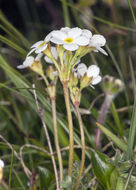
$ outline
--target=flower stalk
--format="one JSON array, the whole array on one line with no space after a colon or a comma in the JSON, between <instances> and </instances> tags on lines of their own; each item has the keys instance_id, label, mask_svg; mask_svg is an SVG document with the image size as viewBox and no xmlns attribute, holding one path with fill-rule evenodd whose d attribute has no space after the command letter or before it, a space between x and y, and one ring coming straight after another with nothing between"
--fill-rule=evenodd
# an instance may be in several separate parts
<instances>
[{"instance_id":1,"label":"flower stalk","mask_svg":"<svg viewBox=\"0 0 136 190\"><path fill-rule=\"evenodd\" d=\"M111 104L114 97L112 94L107 93L105 97L104 104L103 102L102 106L100 110L100 114L99 118L98 123L103 124L104 124L107 114ZM99 147L100 143L101 135L101 129L99 128L97 129L96 138L96 147Z\"/></svg>"},{"instance_id":2,"label":"flower stalk","mask_svg":"<svg viewBox=\"0 0 136 190\"><path fill-rule=\"evenodd\" d=\"M81 136L81 141L82 155L80 166L79 175L78 173L77 184L76 182L74 190L77 190L80 184L81 179L84 167L85 159L85 139L83 127L82 122L81 113L80 115L79 105L76 105L75 103L75 107L77 114L77 116L79 124Z\"/></svg>"},{"instance_id":3,"label":"flower stalk","mask_svg":"<svg viewBox=\"0 0 136 190\"><path fill-rule=\"evenodd\" d=\"M71 111L70 104L69 95L68 86L68 82L66 81L67 82L62 82L63 85L64 95L66 107L68 120L69 130L69 147L70 145L69 154L69 166L68 173L70 177L72 177L72 173L73 161L73 156L74 150L73 146L74 146L73 129L73 124Z\"/></svg>"},{"instance_id":4,"label":"flower stalk","mask_svg":"<svg viewBox=\"0 0 136 190\"><path fill-rule=\"evenodd\" d=\"M54 139L57 153L59 165L60 175L60 182L63 181L63 165L61 153L59 144L58 133L57 119L56 116L56 102L55 98L51 98L52 108L53 119L54 133Z\"/></svg>"}]
</instances>

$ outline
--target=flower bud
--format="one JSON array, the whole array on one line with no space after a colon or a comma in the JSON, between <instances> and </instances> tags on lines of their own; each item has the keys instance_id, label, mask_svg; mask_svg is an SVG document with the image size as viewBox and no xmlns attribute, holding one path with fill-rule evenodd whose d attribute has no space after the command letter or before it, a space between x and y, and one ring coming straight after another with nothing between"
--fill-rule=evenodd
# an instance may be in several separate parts
<instances>
[{"instance_id":1,"label":"flower bud","mask_svg":"<svg viewBox=\"0 0 136 190\"><path fill-rule=\"evenodd\" d=\"M108 75L106 75L103 79L103 88L104 92L108 93L112 95L116 95L118 93L123 90L124 85L122 81L119 79L117 79Z\"/></svg>"}]
</instances>

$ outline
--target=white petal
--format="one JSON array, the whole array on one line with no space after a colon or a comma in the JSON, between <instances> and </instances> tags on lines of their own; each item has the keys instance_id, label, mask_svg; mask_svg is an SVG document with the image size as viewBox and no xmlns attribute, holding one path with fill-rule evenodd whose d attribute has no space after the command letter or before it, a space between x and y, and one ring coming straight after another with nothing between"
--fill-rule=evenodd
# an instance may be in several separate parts
<instances>
[{"instance_id":1,"label":"white petal","mask_svg":"<svg viewBox=\"0 0 136 190\"><path fill-rule=\"evenodd\" d=\"M35 57L35 61L40 61L41 57L42 59L43 53L40 53Z\"/></svg>"},{"instance_id":2,"label":"white petal","mask_svg":"<svg viewBox=\"0 0 136 190\"><path fill-rule=\"evenodd\" d=\"M88 38L91 38L92 36L92 32L86 29L83 29L82 31L82 35Z\"/></svg>"},{"instance_id":3,"label":"white petal","mask_svg":"<svg viewBox=\"0 0 136 190\"><path fill-rule=\"evenodd\" d=\"M68 32L68 37L75 38L81 35L82 31L80 28L76 27L74 28L73 28L69 31Z\"/></svg>"},{"instance_id":4,"label":"white petal","mask_svg":"<svg viewBox=\"0 0 136 190\"><path fill-rule=\"evenodd\" d=\"M29 67L24 65L20 65L16 67L19 69L23 69Z\"/></svg>"},{"instance_id":5,"label":"white petal","mask_svg":"<svg viewBox=\"0 0 136 190\"><path fill-rule=\"evenodd\" d=\"M48 63L49 63L53 64L52 60L48 57L46 56L45 55L44 60Z\"/></svg>"},{"instance_id":6,"label":"white petal","mask_svg":"<svg viewBox=\"0 0 136 190\"><path fill-rule=\"evenodd\" d=\"M55 31L53 31L52 34L53 37L60 40L63 40L68 37L66 36L68 35L64 34L66 33L58 30Z\"/></svg>"},{"instance_id":7,"label":"white petal","mask_svg":"<svg viewBox=\"0 0 136 190\"><path fill-rule=\"evenodd\" d=\"M90 46L95 46L93 47L98 46L104 46L106 42L106 38L105 40L104 36L100 35L93 35L90 41Z\"/></svg>"},{"instance_id":8,"label":"white petal","mask_svg":"<svg viewBox=\"0 0 136 190\"><path fill-rule=\"evenodd\" d=\"M54 38L54 37L50 39L50 41L56 44L59 44L60 45L64 43L64 41L60 39L56 38Z\"/></svg>"},{"instance_id":9,"label":"white petal","mask_svg":"<svg viewBox=\"0 0 136 190\"><path fill-rule=\"evenodd\" d=\"M79 64L77 68L77 72L79 76L83 76L87 71L87 67L84 63L80 63L82 64Z\"/></svg>"},{"instance_id":10,"label":"white petal","mask_svg":"<svg viewBox=\"0 0 136 190\"><path fill-rule=\"evenodd\" d=\"M71 51L73 51L77 50L79 46L76 44L70 43L72 44L65 44L63 45L64 49Z\"/></svg>"},{"instance_id":11,"label":"white petal","mask_svg":"<svg viewBox=\"0 0 136 190\"><path fill-rule=\"evenodd\" d=\"M27 55L27 57L33 52L37 49L35 48L33 48Z\"/></svg>"},{"instance_id":12,"label":"white petal","mask_svg":"<svg viewBox=\"0 0 136 190\"><path fill-rule=\"evenodd\" d=\"M105 55L108 56L107 52L102 48L100 47L96 47L97 49L98 50Z\"/></svg>"},{"instance_id":13,"label":"white petal","mask_svg":"<svg viewBox=\"0 0 136 190\"><path fill-rule=\"evenodd\" d=\"M40 46L44 41L39 41L37 42L30 47L32 48L36 48Z\"/></svg>"},{"instance_id":14,"label":"white petal","mask_svg":"<svg viewBox=\"0 0 136 190\"><path fill-rule=\"evenodd\" d=\"M47 48L48 44L44 44L44 45L36 49L35 53L38 54L45 50Z\"/></svg>"},{"instance_id":15,"label":"white petal","mask_svg":"<svg viewBox=\"0 0 136 190\"><path fill-rule=\"evenodd\" d=\"M94 78L98 76L100 72L100 71L99 67L95 65L92 65L88 67L87 74L88 77L93 77Z\"/></svg>"},{"instance_id":16,"label":"white petal","mask_svg":"<svg viewBox=\"0 0 136 190\"><path fill-rule=\"evenodd\" d=\"M85 37L85 36L81 36L77 38L73 41L76 43L81 46L83 46L88 45L90 40L88 40L90 39Z\"/></svg>"},{"instance_id":17,"label":"white petal","mask_svg":"<svg viewBox=\"0 0 136 190\"><path fill-rule=\"evenodd\" d=\"M4 168L4 164L3 160L0 160L0 168Z\"/></svg>"},{"instance_id":18,"label":"white petal","mask_svg":"<svg viewBox=\"0 0 136 190\"><path fill-rule=\"evenodd\" d=\"M68 27L62 27L60 30L66 33L71 29Z\"/></svg>"},{"instance_id":19,"label":"white petal","mask_svg":"<svg viewBox=\"0 0 136 190\"><path fill-rule=\"evenodd\" d=\"M33 56L30 56L26 57L26 58L22 65L17 66L18 69L21 69L29 67L33 64L34 60L34 57Z\"/></svg>"},{"instance_id":20,"label":"white petal","mask_svg":"<svg viewBox=\"0 0 136 190\"><path fill-rule=\"evenodd\" d=\"M101 82L102 78L99 74L98 76L91 81L91 84L94 85L95 85Z\"/></svg>"},{"instance_id":21,"label":"white petal","mask_svg":"<svg viewBox=\"0 0 136 190\"><path fill-rule=\"evenodd\" d=\"M44 41L46 42L49 42L52 36L52 32L51 32L45 37Z\"/></svg>"},{"instance_id":22,"label":"white petal","mask_svg":"<svg viewBox=\"0 0 136 190\"><path fill-rule=\"evenodd\" d=\"M58 53L55 47L51 47L51 51L54 58L57 60L58 56Z\"/></svg>"}]
</instances>

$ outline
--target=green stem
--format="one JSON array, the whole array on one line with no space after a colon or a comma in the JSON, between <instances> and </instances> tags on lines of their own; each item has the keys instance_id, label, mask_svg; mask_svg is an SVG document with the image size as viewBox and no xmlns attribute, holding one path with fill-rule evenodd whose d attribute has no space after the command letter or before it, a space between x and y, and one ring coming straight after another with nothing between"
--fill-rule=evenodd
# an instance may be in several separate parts
<instances>
[{"instance_id":1,"label":"green stem","mask_svg":"<svg viewBox=\"0 0 136 190\"><path fill-rule=\"evenodd\" d=\"M45 75L43 74L45 73L41 74L41 76L44 80L46 85L47 85L48 87L49 83Z\"/></svg>"},{"instance_id":2,"label":"green stem","mask_svg":"<svg viewBox=\"0 0 136 190\"><path fill-rule=\"evenodd\" d=\"M70 146L69 153L69 168L68 173L70 177L72 177L72 173L73 161L73 156L74 150L73 148L74 144L73 131L73 127L72 116L71 111L69 98L68 83L66 82L62 82L63 84L64 95L66 107L68 120L69 130L69 148Z\"/></svg>"},{"instance_id":3,"label":"green stem","mask_svg":"<svg viewBox=\"0 0 136 190\"><path fill-rule=\"evenodd\" d=\"M133 162L129 173L128 176L124 189L125 190L127 190L128 184L132 174L133 170L135 167L135 163Z\"/></svg>"},{"instance_id":4,"label":"green stem","mask_svg":"<svg viewBox=\"0 0 136 190\"><path fill-rule=\"evenodd\" d=\"M12 152L11 163L10 168L9 181L8 190L12 189L11 188L11 181L12 173L13 165L14 155L14 151L12 149Z\"/></svg>"},{"instance_id":5,"label":"green stem","mask_svg":"<svg viewBox=\"0 0 136 190\"><path fill-rule=\"evenodd\" d=\"M63 0L62 3L63 12L64 18L65 26L70 27L70 19L69 14L68 5L66 4L66 0Z\"/></svg>"},{"instance_id":6,"label":"green stem","mask_svg":"<svg viewBox=\"0 0 136 190\"><path fill-rule=\"evenodd\" d=\"M56 100L52 98L51 100L52 106L53 120L54 130L55 144L58 158L60 173L60 181L63 181L63 165L61 153L59 144L58 133L57 119L56 116Z\"/></svg>"},{"instance_id":7,"label":"green stem","mask_svg":"<svg viewBox=\"0 0 136 190\"><path fill-rule=\"evenodd\" d=\"M82 122L81 114L80 113L79 106L77 105L75 105L76 110L79 124L81 136L82 151L82 156L81 161L80 168L77 180L77 183L75 185L74 190L77 190L80 184L81 179L84 167L85 159L85 139L83 127Z\"/></svg>"}]
</instances>

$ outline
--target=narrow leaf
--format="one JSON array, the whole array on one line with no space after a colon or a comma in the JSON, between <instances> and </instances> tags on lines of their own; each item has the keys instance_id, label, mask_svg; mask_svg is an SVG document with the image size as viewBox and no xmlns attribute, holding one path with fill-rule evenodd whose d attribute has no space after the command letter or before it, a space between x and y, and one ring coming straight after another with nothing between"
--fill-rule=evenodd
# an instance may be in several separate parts
<instances>
[{"instance_id":1,"label":"narrow leaf","mask_svg":"<svg viewBox=\"0 0 136 190\"><path fill-rule=\"evenodd\" d=\"M109 137L110 137L113 142L120 148L124 151L126 152L127 150L127 145L120 140L119 138L106 128L100 124L98 123L96 123L97 126Z\"/></svg>"}]
</instances>

